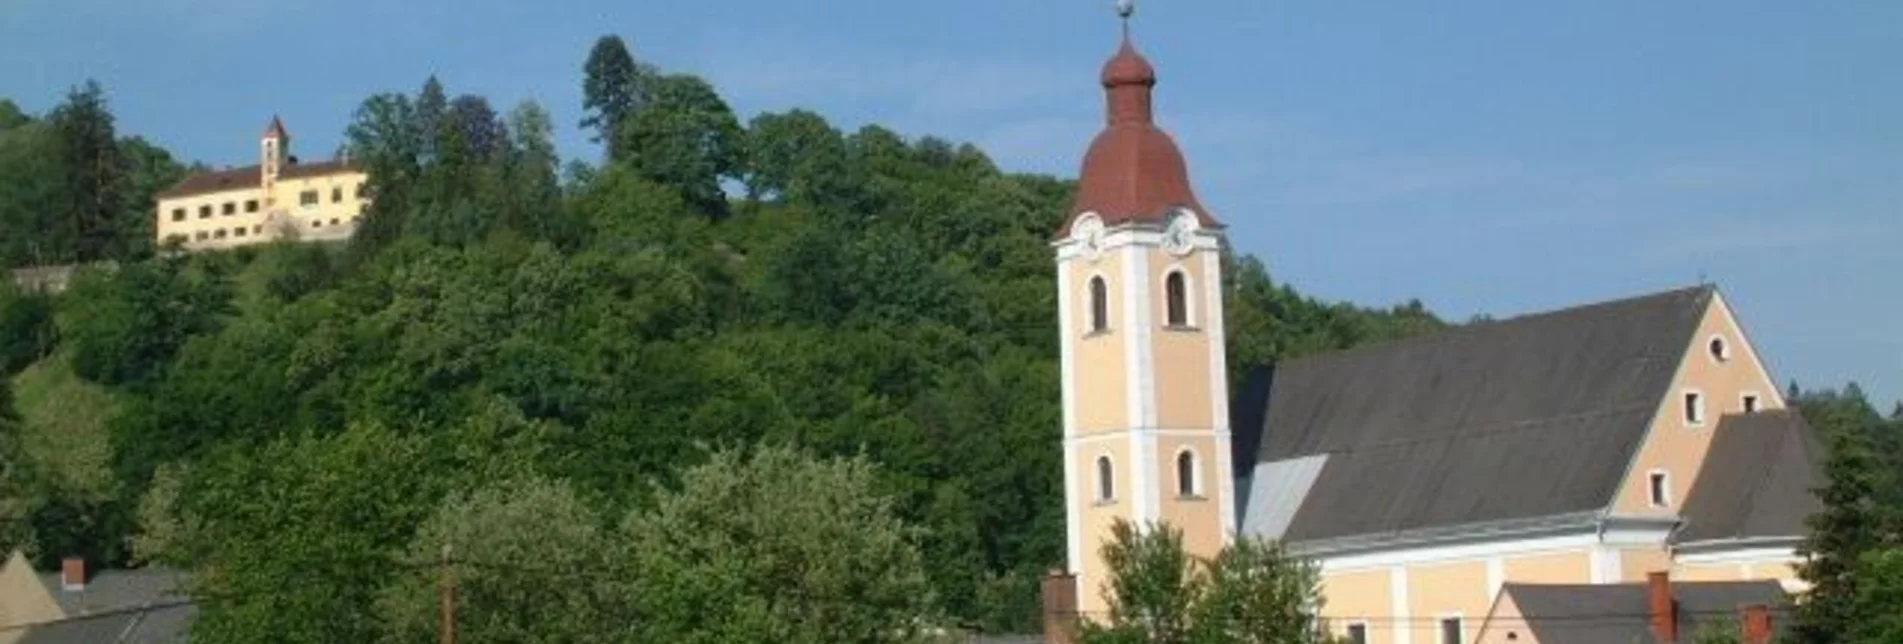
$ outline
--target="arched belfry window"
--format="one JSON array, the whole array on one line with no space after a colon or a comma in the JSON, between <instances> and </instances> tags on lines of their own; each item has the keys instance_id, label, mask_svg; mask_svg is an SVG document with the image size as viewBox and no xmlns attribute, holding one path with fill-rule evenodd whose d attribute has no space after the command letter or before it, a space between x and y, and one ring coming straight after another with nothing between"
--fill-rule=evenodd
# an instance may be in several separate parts
<instances>
[{"instance_id":1,"label":"arched belfry window","mask_svg":"<svg viewBox=\"0 0 1903 644\"><path fill-rule=\"evenodd\" d=\"M1108 330L1108 300L1107 286L1103 277L1092 277L1089 284L1090 310L1090 332L1102 332Z\"/></svg>"},{"instance_id":2,"label":"arched belfry window","mask_svg":"<svg viewBox=\"0 0 1903 644\"><path fill-rule=\"evenodd\" d=\"M1200 492L1198 484L1197 460L1195 454L1191 451L1186 449L1178 454L1176 461L1178 492L1179 497L1191 497L1198 496Z\"/></svg>"},{"instance_id":3,"label":"arched belfry window","mask_svg":"<svg viewBox=\"0 0 1903 644\"><path fill-rule=\"evenodd\" d=\"M1165 279L1166 301L1167 305L1166 318L1167 327L1189 327L1189 321L1186 280L1183 273L1179 271L1171 271Z\"/></svg>"},{"instance_id":4,"label":"arched belfry window","mask_svg":"<svg viewBox=\"0 0 1903 644\"><path fill-rule=\"evenodd\" d=\"M1111 502L1115 497L1114 469L1111 460L1108 456L1101 456L1096 460L1098 489L1096 499L1100 502Z\"/></svg>"}]
</instances>

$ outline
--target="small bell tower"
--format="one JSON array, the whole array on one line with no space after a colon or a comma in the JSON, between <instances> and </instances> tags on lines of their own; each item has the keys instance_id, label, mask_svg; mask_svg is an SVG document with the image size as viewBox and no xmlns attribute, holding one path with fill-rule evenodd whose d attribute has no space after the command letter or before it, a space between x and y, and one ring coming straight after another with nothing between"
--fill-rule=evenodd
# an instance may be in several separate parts
<instances>
[{"instance_id":1,"label":"small bell tower","mask_svg":"<svg viewBox=\"0 0 1903 644\"><path fill-rule=\"evenodd\" d=\"M1075 609L1086 619L1105 619L1108 573L1100 552L1117 520L1179 528L1191 554L1212 558L1236 533L1221 283L1223 226L1194 196L1184 158L1172 138L1155 125L1152 98L1158 76L1131 41L1129 21L1135 7L1126 1L1118 7L1124 21L1122 45L1102 70L1100 80L1106 94L1106 124L1084 157L1075 203L1054 241L1061 343L1068 572L1075 580Z\"/></svg>"},{"instance_id":2,"label":"small bell tower","mask_svg":"<svg viewBox=\"0 0 1903 644\"><path fill-rule=\"evenodd\" d=\"M291 137L279 118L275 115L261 137L261 184L268 194L272 190L288 159L288 153Z\"/></svg>"}]
</instances>

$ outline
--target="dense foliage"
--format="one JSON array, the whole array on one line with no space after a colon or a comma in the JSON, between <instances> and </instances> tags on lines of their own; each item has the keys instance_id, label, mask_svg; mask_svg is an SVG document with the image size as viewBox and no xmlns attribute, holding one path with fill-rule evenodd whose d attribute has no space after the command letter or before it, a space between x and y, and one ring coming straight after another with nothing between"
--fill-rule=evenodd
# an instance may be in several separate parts
<instances>
[{"instance_id":1,"label":"dense foliage","mask_svg":"<svg viewBox=\"0 0 1903 644\"><path fill-rule=\"evenodd\" d=\"M1203 560L1186 552L1180 530L1165 524L1141 526L1120 520L1112 526L1112 538L1102 550L1111 575L1105 593L1109 613L1081 623L1079 635L1083 644L1312 644L1328 641L1317 616L1322 607L1318 570L1308 562L1291 555L1275 542L1244 537L1224 547L1213 559Z\"/></svg>"},{"instance_id":2,"label":"dense foliage","mask_svg":"<svg viewBox=\"0 0 1903 644\"><path fill-rule=\"evenodd\" d=\"M1895 615L1903 613L1903 596L1895 576L1903 556L1903 481L1896 466L1903 463L1903 412L1883 419L1853 383L1842 391L1802 392L1793 384L1791 398L1828 443L1824 485L1815 490L1825 509L1807 520L1811 533L1800 549L1805 558L1798 572L1812 587L1798 611L1793 633L1797 641L1812 644L1893 642L1899 631Z\"/></svg>"},{"instance_id":3,"label":"dense foliage","mask_svg":"<svg viewBox=\"0 0 1903 644\"><path fill-rule=\"evenodd\" d=\"M152 195L182 178L187 170L166 151L136 137L118 137L103 88L91 81L70 91L61 104L39 119L23 112L11 101L0 99L0 189L0 266L8 267L86 261L139 259L152 254L154 233Z\"/></svg>"},{"instance_id":4,"label":"dense foliage","mask_svg":"<svg viewBox=\"0 0 1903 644\"><path fill-rule=\"evenodd\" d=\"M579 566L597 553L551 554L541 548L593 540L642 545L657 573L729 584L671 594L676 602L708 603L714 591L789 585L787 568L698 570L692 543L669 542L665 527L591 525L595 517L641 516L729 535L773 525L808 540L783 544L789 557L881 556L897 563L880 610L926 612L899 596L930 597L932 614L990 630L1035 628L1038 578L1062 558L1056 299L1048 238L1069 205L1069 181L1003 172L975 147L868 126L847 134L805 110L739 119L707 82L633 61L619 41L604 40L585 67L589 125L612 150L606 163L558 169L551 115L532 102L499 114L482 96L455 95L433 77L416 94L389 92L365 99L345 133L352 157L369 167L374 201L363 227L346 247L286 244L219 253L147 258L151 180L165 155L106 150L109 113L84 90L44 121L0 109L0 170L20 149L69 137L122 178L0 180L0 217L45 210L8 201L29 192L78 215L3 229L0 240L60 240L71 220L82 235L56 253L13 249L8 258L109 259L52 302L55 333L6 355L40 358L28 372L47 394L23 408L81 399L103 419L64 433L110 438L103 460L78 467L44 453L33 471L96 470L108 486L49 485L26 501L24 528L2 545L28 544L43 563L78 552L110 564L155 561L199 570L203 641L358 641L429 629L410 595L424 591L413 567L446 542L501 565ZM1232 256L1225 277L1231 365L1239 371L1272 359L1407 335L1441 324L1416 303L1383 312L1319 302L1273 282L1259 260ZM713 454L765 445L791 445L862 490L821 512L831 490L791 499L719 485L780 485L756 467L803 471L798 463L733 463ZM471 567L468 623L505 640L528 625L480 610L513 611L525 600ZM819 615L859 579L809 577L808 604L726 616L768 625ZM28 297L0 296L0 324L45 328ZM760 523L693 515L692 502L755 506ZM75 210L84 186L111 186L113 210ZM541 596L585 616L599 597L575 589ZM712 621L669 623L668 639L702 637ZM847 535L824 526L850 519L893 528ZM490 520L522 530L478 537L467 526ZM95 126L59 130L79 114Z\"/></svg>"}]
</instances>

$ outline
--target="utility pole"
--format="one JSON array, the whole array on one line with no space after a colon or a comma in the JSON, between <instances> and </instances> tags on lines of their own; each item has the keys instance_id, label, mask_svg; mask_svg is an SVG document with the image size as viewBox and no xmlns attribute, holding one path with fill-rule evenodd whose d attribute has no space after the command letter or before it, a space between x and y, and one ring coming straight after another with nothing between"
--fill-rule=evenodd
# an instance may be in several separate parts
<instances>
[{"instance_id":1,"label":"utility pole","mask_svg":"<svg viewBox=\"0 0 1903 644\"><path fill-rule=\"evenodd\" d=\"M455 625L455 586L456 582L453 567L451 545L445 544L442 550L441 570L441 644L455 644L456 640Z\"/></svg>"}]
</instances>

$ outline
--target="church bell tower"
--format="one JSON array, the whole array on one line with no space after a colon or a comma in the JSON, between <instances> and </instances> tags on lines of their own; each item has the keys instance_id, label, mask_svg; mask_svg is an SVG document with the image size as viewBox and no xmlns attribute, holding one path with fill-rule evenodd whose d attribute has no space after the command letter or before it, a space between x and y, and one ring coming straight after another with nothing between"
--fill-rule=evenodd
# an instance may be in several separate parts
<instances>
[{"instance_id":1,"label":"church bell tower","mask_svg":"<svg viewBox=\"0 0 1903 644\"><path fill-rule=\"evenodd\" d=\"M1125 3L1123 44L1101 71L1108 121L1084 158L1075 204L1054 239L1061 334L1068 573L1075 580L1075 608L1085 619L1105 619L1108 574L1100 552L1118 519L1146 526L1162 524L1181 530L1190 553L1212 558L1236 532L1221 284L1222 225L1194 197L1183 156L1170 136L1156 126L1151 104L1157 73L1132 43L1129 33L1130 6Z\"/></svg>"}]
</instances>

